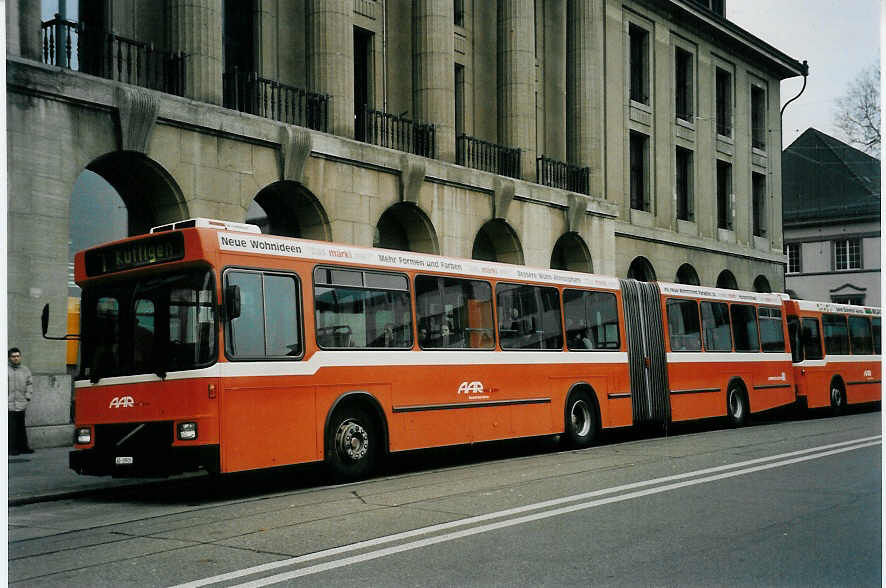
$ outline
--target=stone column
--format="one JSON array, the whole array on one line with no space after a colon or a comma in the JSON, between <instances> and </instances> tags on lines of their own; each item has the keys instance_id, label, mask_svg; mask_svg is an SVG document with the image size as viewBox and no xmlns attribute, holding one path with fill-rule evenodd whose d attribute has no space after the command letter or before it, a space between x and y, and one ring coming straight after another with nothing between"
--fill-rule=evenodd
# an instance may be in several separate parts
<instances>
[{"instance_id":1,"label":"stone column","mask_svg":"<svg viewBox=\"0 0 886 588\"><path fill-rule=\"evenodd\" d=\"M170 44L173 51L185 53L185 95L189 98L214 104L221 104L223 91L222 80L222 4L216 0L169 0L169 10Z\"/></svg>"},{"instance_id":2,"label":"stone column","mask_svg":"<svg viewBox=\"0 0 886 588\"><path fill-rule=\"evenodd\" d=\"M42 61L42 46L41 23L40 3L33 0L17 0L6 3L6 18L7 50L10 55L15 55L38 61Z\"/></svg>"},{"instance_id":3,"label":"stone column","mask_svg":"<svg viewBox=\"0 0 886 588\"><path fill-rule=\"evenodd\" d=\"M591 177L590 181L591 195L601 197L604 193L603 177L604 93L603 61L604 57L603 29L605 17L603 0L568 0L567 63L567 119L566 123L567 155L569 162L580 167L590 166Z\"/></svg>"},{"instance_id":4,"label":"stone column","mask_svg":"<svg viewBox=\"0 0 886 588\"><path fill-rule=\"evenodd\" d=\"M310 86L311 91L331 95L330 112L331 130L335 135L351 138L355 137L354 110L354 55L352 22L353 0L310 0L308 6L309 37L308 52L308 63Z\"/></svg>"},{"instance_id":5,"label":"stone column","mask_svg":"<svg viewBox=\"0 0 886 588\"><path fill-rule=\"evenodd\" d=\"M498 59L499 143L509 147L521 148L521 171L523 179L535 179L536 138L535 85L535 56L534 52L535 32L534 0L498 0Z\"/></svg>"},{"instance_id":6,"label":"stone column","mask_svg":"<svg viewBox=\"0 0 886 588\"><path fill-rule=\"evenodd\" d=\"M415 118L435 125L437 157L441 160L451 162L455 161L455 99L454 76L454 27L451 3L434 0L415 0L413 8L414 28L414 52L413 61L415 85L413 95Z\"/></svg>"},{"instance_id":7,"label":"stone column","mask_svg":"<svg viewBox=\"0 0 886 588\"><path fill-rule=\"evenodd\" d=\"M544 139L542 155L563 161L567 160L566 139L566 93L567 12L566 8L567 0L550 0L544 3L544 101L543 105L544 127Z\"/></svg>"}]
</instances>

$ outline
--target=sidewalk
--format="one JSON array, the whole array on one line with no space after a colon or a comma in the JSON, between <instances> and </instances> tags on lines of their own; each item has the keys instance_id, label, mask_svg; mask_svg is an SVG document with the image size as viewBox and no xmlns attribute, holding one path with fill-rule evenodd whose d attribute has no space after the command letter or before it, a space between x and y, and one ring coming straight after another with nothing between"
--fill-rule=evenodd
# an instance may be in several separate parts
<instances>
[{"instance_id":1,"label":"sidewalk","mask_svg":"<svg viewBox=\"0 0 886 588\"><path fill-rule=\"evenodd\" d=\"M152 480L86 476L78 475L68 467L68 453L72 449L67 447L36 449L34 453L14 456L8 456L8 506L14 506L81 495L103 489L146 484Z\"/></svg>"}]
</instances>

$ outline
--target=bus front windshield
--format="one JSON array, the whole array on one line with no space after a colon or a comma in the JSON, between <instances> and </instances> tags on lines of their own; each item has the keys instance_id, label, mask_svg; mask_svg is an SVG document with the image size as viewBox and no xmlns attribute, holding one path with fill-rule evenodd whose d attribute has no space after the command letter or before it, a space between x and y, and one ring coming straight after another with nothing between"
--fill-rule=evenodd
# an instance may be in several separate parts
<instances>
[{"instance_id":1,"label":"bus front windshield","mask_svg":"<svg viewBox=\"0 0 886 588\"><path fill-rule=\"evenodd\" d=\"M168 372L202 367L211 364L217 356L217 330L214 281L212 271L200 269L174 272L148 277L116 281L84 288L81 306L82 326L81 366L80 377L96 381L103 377L152 373L164 378Z\"/></svg>"}]
</instances>

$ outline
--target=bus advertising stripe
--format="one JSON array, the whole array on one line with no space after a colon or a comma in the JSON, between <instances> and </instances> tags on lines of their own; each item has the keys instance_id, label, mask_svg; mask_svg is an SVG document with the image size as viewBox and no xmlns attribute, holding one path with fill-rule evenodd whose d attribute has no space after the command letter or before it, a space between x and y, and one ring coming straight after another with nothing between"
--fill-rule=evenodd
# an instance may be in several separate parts
<instances>
[{"instance_id":1,"label":"bus advertising stripe","mask_svg":"<svg viewBox=\"0 0 886 588\"><path fill-rule=\"evenodd\" d=\"M392 407L392 413L422 412L425 411L448 410L470 408L493 407L516 405L543 404L550 404L551 398L534 398L532 399L523 399L458 403L423 405Z\"/></svg>"},{"instance_id":2,"label":"bus advertising stripe","mask_svg":"<svg viewBox=\"0 0 886 588\"><path fill-rule=\"evenodd\" d=\"M674 390L670 391L670 395L691 394L712 393L721 391L721 388L706 388L702 389L694 389L678 390Z\"/></svg>"}]
</instances>

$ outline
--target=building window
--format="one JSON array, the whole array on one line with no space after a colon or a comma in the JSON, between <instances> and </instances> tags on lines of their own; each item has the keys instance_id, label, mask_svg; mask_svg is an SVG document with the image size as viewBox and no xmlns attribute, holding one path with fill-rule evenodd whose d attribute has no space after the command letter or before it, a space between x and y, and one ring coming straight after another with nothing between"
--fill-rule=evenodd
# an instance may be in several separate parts
<instances>
[{"instance_id":1,"label":"building window","mask_svg":"<svg viewBox=\"0 0 886 588\"><path fill-rule=\"evenodd\" d=\"M676 117L689 122L693 122L694 118L693 89L693 54L678 47L675 50L675 81Z\"/></svg>"},{"instance_id":2,"label":"building window","mask_svg":"<svg viewBox=\"0 0 886 588\"><path fill-rule=\"evenodd\" d=\"M789 243L785 245L785 254L787 257L787 264L786 273L798 273L801 271L800 250L800 243Z\"/></svg>"},{"instance_id":3,"label":"building window","mask_svg":"<svg viewBox=\"0 0 886 588\"><path fill-rule=\"evenodd\" d=\"M766 100L765 91L762 87L755 85L751 85L751 113L752 135L752 146L757 149L766 150L766 137L767 133L766 116Z\"/></svg>"},{"instance_id":4,"label":"building window","mask_svg":"<svg viewBox=\"0 0 886 588\"><path fill-rule=\"evenodd\" d=\"M455 64L454 68L454 88L455 94L454 98L455 118L455 127L456 137L462 136L465 132L465 66L460 64Z\"/></svg>"},{"instance_id":5,"label":"building window","mask_svg":"<svg viewBox=\"0 0 886 588\"><path fill-rule=\"evenodd\" d=\"M649 66L649 34L647 30L633 24L629 24L630 62L630 100L644 104L649 105L650 101Z\"/></svg>"},{"instance_id":6,"label":"building window","mask_svg":"<svg viewBox=\"0 0 886 588\"><path fill-rule=\"evenodd\" d=\"M464 6L464 0L454 0L454 24L463 28L464 24L465 11Z\"/></svg>"},{"instance_id":7,"label":"building window","mask_svg":"<svg viewBox=\"0 0 886 588\"><path fill-rule=\"evenodd\" d=\"M716 119L717 133L722 136L731 137L732 133L733 99L732 98L732 74L725 70L716 67Z\"/></svg>"},{"instance_id":8,"label":"building window","mask_svg":"<svg viewBox=\"0 0 886 588\"><path fill-rule=\"evenodd\" d=\"M767 233L766 194L766 175L758 173L752 173L753 220L753 232L754 236L765 237Z\"/></svg>"},{"instance_id":9,"label":"building window","mask_svg":"<svg viewBox=\"0 0 886 588\"><path fill-rule=\"evenodd\" d=\"M648 149L649 137L641 133L630 131L630 187L631 209L648 211L650 210L648 182Z\"/></svg>"},{"instance_id":10,"label":"building window","mask_svg":"<svg viewBox=\"0 0 886 588\"><path fill-rule=\"evenodd\" d=\"M845 294L843 295L831 295L831 301L835 303L842 304L856 305L860 306L864 306L865 294Z\"/></svg>"},{"instance_id":11,"label":"building window","mask_svg":"<svg viewBox=\"0 0 886 588\"><path fill-rule=\"evenodd\" d=\"M676 211L677 219L687 221L694 221L693 198L693 154L690 150L678 147L676 149L676 171L675 175L676 191Z\"/></svg>"},{"instance_id":12,"label":"building window","mask_svg":"<svg viewBox=\"0 0 886 588\"><path fill-rule=\"evenodd\" d=\"M838 271L843 270L861 269L861 245L859 239L845 239L833 241L833 269Z\"/></svg>"},{"instance_id":13,"label":"building window","mask_svg":"<svg viewBox=\"0 0 886 588\"><path fill-rule=\"evenodd\" d=\"M717 210L718 228L730 230L733 230L731 199L732 187L732 167L730 163L717 160Z\"/></svg>"}]
</instances>

